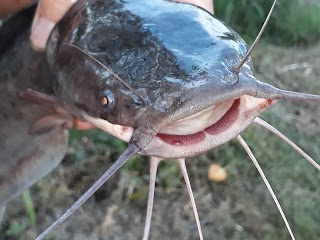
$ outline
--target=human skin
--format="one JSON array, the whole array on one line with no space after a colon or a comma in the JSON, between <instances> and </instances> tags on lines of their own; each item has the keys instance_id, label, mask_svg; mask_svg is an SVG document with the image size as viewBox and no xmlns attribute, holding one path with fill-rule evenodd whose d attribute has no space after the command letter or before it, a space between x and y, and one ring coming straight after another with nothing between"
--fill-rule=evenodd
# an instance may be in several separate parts
<instances>
[{"instance_id":1,"label":"human skin","mask_svg":"<svg viewBox=\"0 0 320 240\"><path fill-rule=\"evenodd\" d=\"M33 22L32 27L30 38L31 44L34 49L40 51L44 51L48 37L49 37L50 33L55 25L64 15L68 10L77 0L40 0ZM11 13L16 12L25 7L32 4L35 0L0 0L0 16L4 16ZM190 3L202 7L208 11L213 13L213 0L175 0L178 2L186 3Z\"/></svg>"},{"instance_id":2,"label":"human skin","mask_svg":"<svg viewBox=\"0 0 320 240\"><path fill-rule=\"evenodd\" d=\"M213 2L215 1L211 0L176 0L177 2L188 3L195 5L196 5L203 8L212 13L214 13L214 7Z\"/></svg>"},{"instance_id":3,"label":"human skin","mask_svg":"<svg viewBox=\"0 0 320 240\"><path fill-rule=\"evenodd\" d=\"M0 17L4 16L8 14L16 12L27 6L32 4L33 1L31 0L0 0Z\"/></svg>"}]
</instances>

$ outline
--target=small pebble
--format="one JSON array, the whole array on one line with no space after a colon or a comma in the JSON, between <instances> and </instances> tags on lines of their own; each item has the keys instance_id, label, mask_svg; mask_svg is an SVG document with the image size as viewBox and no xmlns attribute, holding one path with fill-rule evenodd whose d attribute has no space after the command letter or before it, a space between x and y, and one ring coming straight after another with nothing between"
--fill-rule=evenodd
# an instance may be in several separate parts
<instances>
[{"instance_id":1,"label":"small pebble","mask_svg":"<svg viewBox=\"0 0 320 240\"><path fill-rule=\"evenodd\" d=\"M226 180L228 176L227 172L224 168L217 164L211 164L208 170L208 179L211 181L217 182L221 182Z\"/></svg>"}]
</instances>

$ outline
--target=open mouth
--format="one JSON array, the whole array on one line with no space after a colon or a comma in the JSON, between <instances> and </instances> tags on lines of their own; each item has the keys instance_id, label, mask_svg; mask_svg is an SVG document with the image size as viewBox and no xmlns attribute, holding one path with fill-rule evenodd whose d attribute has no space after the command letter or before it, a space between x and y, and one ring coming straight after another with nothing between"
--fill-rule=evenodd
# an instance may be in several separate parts
<instances>
[{"instance_id":1,"label":"open mouth","mask_svg":"<svg viewBox=\"0 0 320 240\"><path fill-rule=\"evenodd\" d=\"M209 126L205 127L202 131L198 131L194 133L190 134L182 134L180 135L164 133L158 133L157 136L159 138L163 141L171 145L178 146L184 146L196 144L204 140L206 135L206 133L212 135L216 135L224 131L230 127L237 119L239 115L239 111L240 99L235 99L237 100L234 100L231 106L224 114L224 115L214 123Z\"/></svg>"},{"instance_id":2,"label":"open mouth","mask_svg":"<svg viewBox=\"0 0 320 240\"><path fill-rule=\"evenodd\" d=\"M242 132L254 119L257 116L276 101L269 99L256 98L248 95L243 95L238 98L218 103L204 110L168 124L158 132L154 138L141 150L140 154L163 158L170 158L191 157L218 146L232 139ZM106 131L114 136L127 142L131 140L134 130L132 127L127 127L110 123L105 120L98 118L94 118L82 111L83 118L95 126Z\"/></svg>"}]
</instances>

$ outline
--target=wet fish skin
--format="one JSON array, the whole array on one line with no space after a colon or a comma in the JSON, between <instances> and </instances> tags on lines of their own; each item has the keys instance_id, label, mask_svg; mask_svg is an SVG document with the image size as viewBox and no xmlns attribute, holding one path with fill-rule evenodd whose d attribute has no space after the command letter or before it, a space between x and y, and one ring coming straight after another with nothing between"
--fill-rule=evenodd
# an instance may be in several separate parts
<instances>
[{"instance_id":1,"label":"wet fish skin","mask_svg":"<svg viewBox=\"0 0 320 240\"><path fill-rule=\"evenodd\" d=\"M35 5L10 18L0 27L0 136L0 207L4 206L14 197L22 193L22 192L51 171L61 162L66 152L68 139L67 131L61 128L57 128L47 133L41 134L30 134L29 130L38 119L44 116L55 113L55 107L51 105L34 104L24 99L19 98L20 91L27 88L31 88L49 94L53 94L51 82L54 75L48 66L44 53L35 52L31 47L29 41L29 36L31 23L35 9Z\"/></svg>"}]
</instances>

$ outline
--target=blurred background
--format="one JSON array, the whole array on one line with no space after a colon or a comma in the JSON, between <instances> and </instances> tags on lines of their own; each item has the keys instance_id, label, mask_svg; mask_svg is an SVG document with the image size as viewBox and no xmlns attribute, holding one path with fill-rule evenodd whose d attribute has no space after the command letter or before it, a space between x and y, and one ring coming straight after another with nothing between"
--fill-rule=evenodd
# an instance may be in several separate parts
<instances>
[{"instance_id":1,"label":"blurred background","mask_svg":"<svg viewBox=\"0 0 320 240\"><path fill-rule=\"evenodd\" d=\"M272 199L253 164L236 140L231 142L194 158L187 159L187 165L199 212L205 239L250 239L289 239L288 232ZM71 130L68 153L60 166L28 191L8 205L3 225L5 230L0 239L32 239L70 206L117 158L127 145L99 130L86 131L82 132ZM259 79L284 89L320 94L320 0L279 0L269 24L260 42L252 55L255 67L255 74ZM141 239L143 231L148 189L149 173L149 162L147 157L135 156L65 223L56 230L48 239ZM284 142L259 126L251 126L241 135L247 141L264 170L288 218L290 224L297 239L320 239L320 173ZM161 162L158 174L153 218L150 239L199 239L189 198L177 162L173 160ZM320 163L320 104L280 101L275 106L263 113L261 117L283 132ZM215 15L237 30L250 46L257 34L272 4L271 0L215 0ZM208 169L213 164L216 170L209 174L217 176L208 178Z\"/></svg>"}]
</instances>

